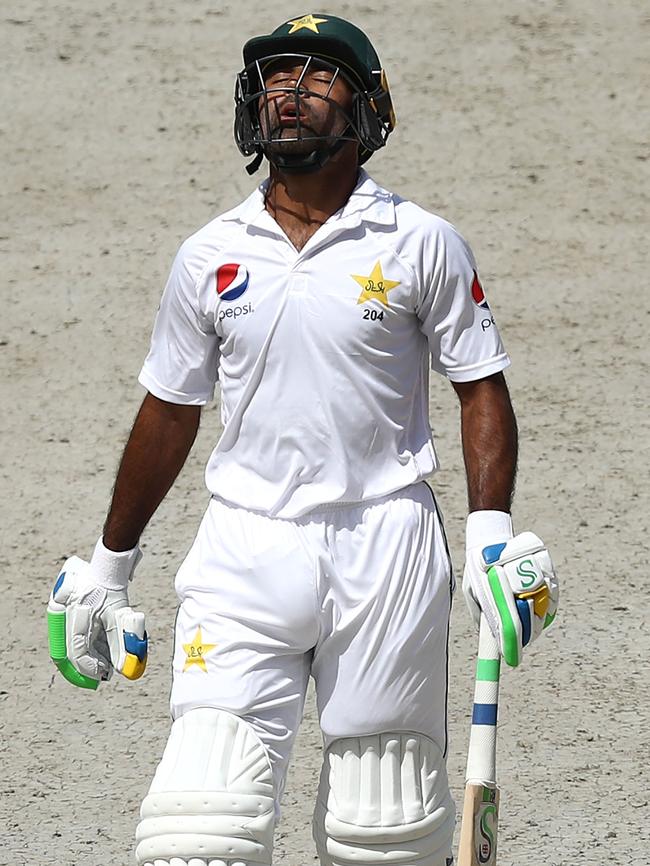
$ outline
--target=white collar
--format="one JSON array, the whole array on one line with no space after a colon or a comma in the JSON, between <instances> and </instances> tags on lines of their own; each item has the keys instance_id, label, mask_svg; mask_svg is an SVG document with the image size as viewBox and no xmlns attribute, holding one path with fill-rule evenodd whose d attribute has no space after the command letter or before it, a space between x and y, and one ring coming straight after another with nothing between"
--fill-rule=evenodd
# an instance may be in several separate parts
<instances>
[{"instance_id":1,"label":"white collar","mask_svg":"<svg viewBox=\"0 0 650 866\"><path fill-rule=\"evenodd\" d=\"M330 217L328 223L332 224L336 223L350 226L364 222L386 225L395 225L395 210L393 194L378 186L362 167L359 171L357 183L348 200L340 210ZM240 204L220 217L225 221L237 221L243 224L254 224L261 214L266 214L265 201L265 193L269 182L268 177Z\"/></svg>"}]
</instances>

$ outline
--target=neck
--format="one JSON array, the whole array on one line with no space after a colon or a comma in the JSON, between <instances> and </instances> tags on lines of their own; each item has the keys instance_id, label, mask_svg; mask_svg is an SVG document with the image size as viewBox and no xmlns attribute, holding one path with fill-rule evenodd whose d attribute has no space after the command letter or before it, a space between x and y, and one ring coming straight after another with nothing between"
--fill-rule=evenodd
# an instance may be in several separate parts
<instances>
[{"instance_id":1,"label":"neck","mask_svg":"<svg viewBox=\"0 0 650 866\"><path fill-rule=\"evenodd\" d=\"M322 224L347 202L357 182L358 170L356 147L351 159L345 147L320 170L304 174L290 174L284 173L272 165L265 201L267 210L282 228L297 249L301 249Z\"/></svg>"}]
</instances>

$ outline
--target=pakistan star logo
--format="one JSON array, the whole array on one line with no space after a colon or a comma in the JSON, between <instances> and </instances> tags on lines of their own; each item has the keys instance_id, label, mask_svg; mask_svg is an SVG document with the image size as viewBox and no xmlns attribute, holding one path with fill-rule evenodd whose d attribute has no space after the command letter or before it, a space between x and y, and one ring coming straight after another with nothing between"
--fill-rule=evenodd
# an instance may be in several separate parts
<instances>
[{"instance_id":1,"label":"pakistan star logo","mask_svg":"<svg viewBox=\"0 0 650 866\"><path fill-rule=\"evenodd\" d=\"M207 665L204 657L210 651L216 648L217 644L204 644L202 640L202 635L200 625L191 643L183 644L183 649L186 655L183 671L184 672L194 665L198 666L202 670L207 673Z\"/></svg>"},{"instance_id":2,"label":"pakistan star logo","mask_svg":"<svg viewBox=\"0 0 650 866\"><path fill-rule=\"evenodd\" d=\"M379 259L374 266L369 276L363 276L352 274L351 277L362 287L362 291L357 301L357 304L362 304L369 300L377 300L388 307L388 300L387 296L388 292L400 284L400 281L389 280L384 278Z\"/></svg>"},{"instance_id":3,"label":"pakistan star logo","mask_svg":"<svg viewBox=\"0 0 650 866\"><path fill-rule=\"evenodd\" d=\"M287 35L290 35L303 29L307 29L315 33L319 33L317 26L319 24L324 23L328 20L315 17L311 14L310 14L296 20L287 22L291 27Z\"/></svg>"}]
</instances>

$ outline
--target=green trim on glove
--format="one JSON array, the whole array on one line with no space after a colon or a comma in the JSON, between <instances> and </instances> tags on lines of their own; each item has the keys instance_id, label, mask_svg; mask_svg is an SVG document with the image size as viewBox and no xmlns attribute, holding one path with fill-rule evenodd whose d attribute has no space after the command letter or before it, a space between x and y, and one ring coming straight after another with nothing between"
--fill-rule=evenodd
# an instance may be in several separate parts
<instances>
[{"instance_id":1,"label":"green trim on glove","mask_svg":"<svg viewBox=\"0 0 650 866\"><path fill-rule=\"evenodd\" d=\"M487 571L488 580L501 622L502 652L507 664L512 667L517 667L520 661L519 654L519 639L517 629L513 619L495 567L491 566Z\"/></svg>"},{"instance_id":2,"label":"green trim on glove","mask_svg":"<svg viewBox=\"0 0 650 866\"><path fill-rule=\"evenodd\" d=\"M557 613L557 608L556 611L552 614L548 614L546 615L543 628L545 629L549 627L553 622L555 618Z\"/></svg>"},{"instance_id":3,"label":"green trim on glove","mask_svg":"<svg viewBox=\"0 0 650 866\"><path fill-rule=\"evenodd\" d=\"M66 611L56 612L47 610L47 617L49 652L52 660L63 677L72 684L81 688L96 690L100 681L81 674L67 658L66 641Z\"/></svg>"}]
</instances>

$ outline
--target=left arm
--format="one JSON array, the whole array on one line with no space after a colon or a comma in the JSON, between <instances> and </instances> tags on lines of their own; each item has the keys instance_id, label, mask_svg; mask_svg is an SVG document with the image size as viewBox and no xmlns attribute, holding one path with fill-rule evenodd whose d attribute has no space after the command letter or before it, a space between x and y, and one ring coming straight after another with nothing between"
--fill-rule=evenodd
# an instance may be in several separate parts
<instances>
[{"instance_id":1,"label":"left arm","mask_svg":"<svg viewBox=\"0 0 650 866\"><path fill-rule=\"evenodd\" d=\"M510 512L515 483L518 443L517 426L503 372L509 362L479 279L476 263L467 242L449 225L441 223L431 235L437 241L432 246L432 263L423 276L417 315L429 344L432 367L451 381L460 401L462 446L466 471L469 513L466 524L466 560L463 579L463 591L476 626L484 615L508 665L517 666L523 648L554 620L558 597L557 582L550 557L542 541L530 531L514 535Z\"/></svg>"},{"instance_id":2,"label":"left arm","mask_svg":"<svg viewBox=\"0 0 650 866\"><path fill-rule=\"evenodd\" d=\"M513 538L510 514L517 465L517 426L506 383L501 372L480 380L453 384L460 400L462 442L467 478L469 513L466 530L466 562L463 581L463 589L471 613L478 626L481 614L485 616L507 663L513 667L519 664L523 648L552 623L557 608L558 588L551 559L542 541L532 533L525 532Z\"/></svg>"},{"instance_id":3,"label":"left arm","mask_svg":"<svg viewBox=\"0 0 650 866\"><path fill-rule=\"evenodd\" d=\"M462 445L467 478L469 511L490 510L509 512L514 489L517 462L518 442L517 426L506 382L502 372L474 381L452 383L460 401Z\"/></svg>"}]
</instances>

